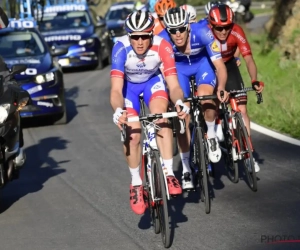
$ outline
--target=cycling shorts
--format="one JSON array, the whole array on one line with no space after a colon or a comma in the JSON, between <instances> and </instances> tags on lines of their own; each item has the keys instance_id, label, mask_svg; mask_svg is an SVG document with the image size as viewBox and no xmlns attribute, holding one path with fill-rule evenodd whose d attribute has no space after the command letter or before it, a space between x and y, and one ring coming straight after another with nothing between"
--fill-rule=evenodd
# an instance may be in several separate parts
<instances>
[{"instance_id":1,"label":"cycling shorts","mask_svg":"<svg viewBox=\"0 0 300 250\"><path fill-rule=\"evenodd\" d=\"M151 100L158 98L164 99L168 101L168 94L165 83L161 74L159 74L151 78L147 81L143 83L133 83L129 81L125 80L124 81L123 93L124 99L124 107L127 111L127 116L135 116L139 115L140 111L140 105L139 96L143 93L143 99L145 103L148 107Z\"/></svg>"},{"instance_id":2,"label":"cycling shorts","mask_svg":"<svg viewBox=\"0 0 300 250\"><path fill-rule=\"evenodd\" d=\"M244 85L243 80L238 67L236 63L236 59L234 58L233 58L226 62L225 61L225 65L227 69L227 79L226 88L225 86L226 91L235 90L240 90L244 88ZM240 93L235 95L238 104L242 105L246 105L247 103L247 93Z\"/></svg>"},{"instance_id":3,"label":"cycling shorts","mask_svg":"<svg viewBox=\"0 0 300 250\"><path fill-rule=\"evenodd\" d=\"M190 78L191 76L195 76L195 81L198 87L203 84L206 84L211 85L214 89L216 85L216 77L213 64L211 62L209 58L205 57L203 57L199 62L195 63L192 62L192 65L183 64L177 63L176 65L179 83L184 93L184 97L186 98L190 97Z\"/></svg>"}]
</instances>

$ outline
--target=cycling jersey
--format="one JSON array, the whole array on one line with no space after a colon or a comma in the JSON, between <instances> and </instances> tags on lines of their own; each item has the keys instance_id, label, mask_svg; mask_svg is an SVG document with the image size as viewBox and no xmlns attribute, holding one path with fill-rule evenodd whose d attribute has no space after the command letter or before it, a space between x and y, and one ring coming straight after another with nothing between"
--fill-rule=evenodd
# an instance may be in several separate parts
<instances>
[{"instance_id":1,"label":"cycling jersey","mask_svg":"<svg viewBox=\"0 0 300 250\"><path fill-rule=\"evenodd\" d=\"M156 13L153 13L152 15L154 18L154 22L155 26L153 30L153 34L156 35L160 34L164 29L164 28L161 23Z\"/></svg>"},{"instance_id":2,"label":"cycling jersey","mask_svg":"<svg viewBox=\"0 0 300 250\"><path fill-rule=\"evenodd\" d=\"M199 23L194 23L190 24L190 46L191 50L190 55L188 55L181 53L172 41L166 29L159 34L159 36L163 37L173 45L173 50L174 52L179 82L184 92L184 97L189 97L190 94L189 79L194 74L197 86L204 84L208 84L214 87L216 86L216 78L212 62L216 60L221 59L220 51L212 33L208 26L206 22L201 22Z\"/></svg>"},{"instance_id":3,"label":"cycling jersey","mask_svg":"<svg viewBox=\"0 0 300 250\"><path fill-rule=\"evenodd\" d=\"M242 28L238 25L234 24L232 29L229 35L225 41L221 41L217 39L217 43L221 51L222 57L224 62L225 62L229 61L233 56L234 58L234 54L237 48L238 47L243 57L247 56L248 55L252 55L251 49Z\"/></svg>"},{"instance_id":4,"label":"cycling jersey","mask_svg":"<svg viewBox=\"0 0 300 250\"><path fill-rule=\"evenodd\" d=\"M135 53L130 43L128 36L126 35L118 39L113 48L112 55L112 60L111 77L119 77L124 79L123 95L125 99L124 108L126 108L129 116L138 114L140 109L139 99L139 95L143 93L143 97L146 104L148 106L150 101L154 98L162 98L168 100L168 96L163 78L159 69L159 68L163 62L164 68L163 72L165 76L176 75L177 73L174 58L174 54L171 46L167 41L160 37L156 36L153 37L152 45L144 55L140 56Z\"/></svg>"}]
</instances>

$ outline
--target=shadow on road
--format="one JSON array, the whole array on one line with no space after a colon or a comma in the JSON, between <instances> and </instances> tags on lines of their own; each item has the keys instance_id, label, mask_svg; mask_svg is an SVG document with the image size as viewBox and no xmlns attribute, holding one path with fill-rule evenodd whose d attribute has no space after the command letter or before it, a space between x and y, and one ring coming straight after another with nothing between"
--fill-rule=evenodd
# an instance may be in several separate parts
<instances>
[{"instance_id":1,"label":"shadow on road","mask_svg":"<svg viewBox=\"0 0 300 250\"><path fill-rule=\"evenodd\" d=\"M7 185L1 192L1 198L0 213L2 213L20 199L28 194L38 192L44 187L44 183L50 178L65 172L65 169L60 168L60 164L62 164L71 161L69 160L65 160L58 162L50 156L51 151L56 150L63 150L67 148L68 141L63 139L59 137L49 137L41 140L35 145L29 147L25 149L27 160L23 168L20 172L20 176L19 179L7 184Z\"/></svg>"}]
</instances>

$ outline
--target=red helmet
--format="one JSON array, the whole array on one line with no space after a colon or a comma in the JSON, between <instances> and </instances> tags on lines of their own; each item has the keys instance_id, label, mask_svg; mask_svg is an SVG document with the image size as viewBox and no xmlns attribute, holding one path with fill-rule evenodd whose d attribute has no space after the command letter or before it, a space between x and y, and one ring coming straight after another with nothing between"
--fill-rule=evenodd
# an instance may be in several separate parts
<instances>
[{"instance_id":1,"label":"red helmet","mask_svg":"<svg viewBox=\"0 0 300 250\"><path fill-rule=\"evenodd\" d=\"M224 26L233 24L234 14L231 8L227 5L223 4L219 4L212 7L209 12L208 18L211 25L216 26Z\"/></svg>"}]
</instances>

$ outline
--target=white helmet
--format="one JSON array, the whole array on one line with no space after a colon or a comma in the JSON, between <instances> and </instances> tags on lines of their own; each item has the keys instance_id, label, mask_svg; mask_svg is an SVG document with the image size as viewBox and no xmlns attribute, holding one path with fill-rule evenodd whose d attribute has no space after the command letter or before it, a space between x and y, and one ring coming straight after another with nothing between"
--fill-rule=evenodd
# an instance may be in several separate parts
<instances>
[{"instance_id":1,"label":"white helmet","mask_svg":"<svg viewBox=\"0 0 300 250\"><path fill-rule=\"evenodd\" d=\"M147 12L139 10L130 14L129 14L125 21L125 28L128 33L137 32L145 32L150 33L153 31L154 27L154 20L150 12L146 11Z\"/></svg>"},{"instance_id":2,"label":"white helmet","mask_svg":"<svg viewBox=\"0 0 300 250\"><path fill-rule=\"evenodd\" d=\"M212 2L208 2L205 6L205 14L208 15L211 8L216 5L220 4L220 1L210 1Z\"/></svg>"},{"instance_id":3,"label":"white helmet","mask_svg":"<svg viewBox=\"0 0 300 250\"><path fill-rule=\"evenodd\" d=\"M188 12L189 16L189 21L191 22L195 22L195 21L197 17L196 9L191 5L185 4L186 5L182 5L181 8L182 8Z\"/></svg>"},{"instance_id":4,"label":"white helmet","mask_svg":"<svg viewBox=\"0 0 300 250\"><path fill-rule=\"evenodd\" d=\"M184 10L185 9L178 7L174 7L176 8L172 8L167 11L164 16L164 21L166 28L171 28L169 29L181 27L187 25L189 22L189 17L188 12Z\"/></svg>"}]
</instances>

